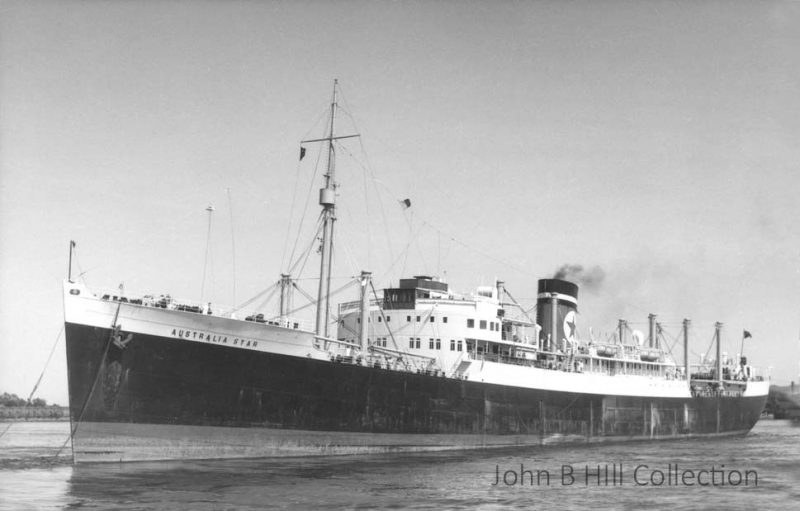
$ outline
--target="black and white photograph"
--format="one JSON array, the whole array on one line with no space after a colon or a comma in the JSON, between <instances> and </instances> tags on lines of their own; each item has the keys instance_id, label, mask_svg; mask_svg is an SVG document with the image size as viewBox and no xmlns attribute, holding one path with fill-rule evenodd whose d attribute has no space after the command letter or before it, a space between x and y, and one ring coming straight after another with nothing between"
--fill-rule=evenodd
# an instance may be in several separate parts
<instances>
[{"instance_id":1,"label":"black and white photograph","mask_svg":"<svg viewBox=\"0 0 800 511\"><path fill-rule=\"evenodd\" d=\"M787 509L800 500L800 41L800 1L310 0L4 0L0 2L0 511L75 509L129 510L392 509Z\"/></svg>"}]
</instances>

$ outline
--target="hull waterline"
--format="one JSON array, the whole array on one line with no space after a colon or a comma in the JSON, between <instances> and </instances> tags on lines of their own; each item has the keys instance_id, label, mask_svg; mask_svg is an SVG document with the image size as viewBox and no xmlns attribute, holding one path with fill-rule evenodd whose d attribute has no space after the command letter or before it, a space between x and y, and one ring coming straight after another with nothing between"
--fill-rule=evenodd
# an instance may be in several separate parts
<instances>
[{"instance_id":1,"label":"hull waterline","mask_svg":"<svg viewBox=\"0 0 800 511\"><path fill-rule=\"evenodd\" d=\"M318 455L489 448L569 443L674 439L696 436L745 434L756 423L767 396L660 398L587 394L520 388L403 371L241 349L218 344L136 333L123 349L110 341L111 329L68 323L66 327L70 400L75 433L73 441L76 462Z\"/></svg>"}]
</instances>

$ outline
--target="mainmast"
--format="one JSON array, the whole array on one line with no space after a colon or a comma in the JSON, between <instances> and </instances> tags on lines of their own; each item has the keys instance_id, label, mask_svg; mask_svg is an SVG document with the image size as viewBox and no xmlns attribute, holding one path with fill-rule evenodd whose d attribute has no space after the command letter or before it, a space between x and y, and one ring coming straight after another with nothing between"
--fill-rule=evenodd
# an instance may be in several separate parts
<instances>
[{"instance_id":1,"label":"mainmast","mask_svg":"<svg viewBox=\"0 0 800 511\"><path fill-rule=\"evenodd\" d=\"M337 94L338 80L334 80L331 108L329 137L304 141L300 143L321 142L328 142L328 152L327 169L325 175L325 187L320 189L319 203L322 207L322 231L320 273L317 304L316 332L317 336L329 337L329 330L330 306L329 300L333 246L333 229L336 218L335 211L335 195L336 191L335 172L335 151L334 140L354 137L359 135L335 136L335 127L337 104Z\"/></svg>"},{"instance_id":2,"label":"mainmast","mask_svg":"<svg viewBox=\"0 0 800 511\"><path fill-rule=\"evenodd\" d=\"M691 373L689 363L689 331L690 319L684 319L683 322L684 355L684 365L686 376L686 380L690 391L691 389Z\"/></svg>"}]
</instances>

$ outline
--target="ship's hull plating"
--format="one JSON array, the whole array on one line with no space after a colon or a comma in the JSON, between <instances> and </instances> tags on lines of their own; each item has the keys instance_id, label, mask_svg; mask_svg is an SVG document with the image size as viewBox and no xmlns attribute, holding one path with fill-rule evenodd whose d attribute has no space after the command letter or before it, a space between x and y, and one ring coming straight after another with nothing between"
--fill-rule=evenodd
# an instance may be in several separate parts
<instances>
[{"instance_id":1,"label":"ship's hull plating","mask_svg":"<svg viewBox=\"0 0 800 511\"><path fill-rule=\"evenodd\" d=\"M311 359L141 334L123 348L109 342L109 329L66 323L70 405L75 432L73 442L75 461L121 461L157 459L253 457L481 448L571 442L590 442L679 438L689 436L744 434L752 428L765 404L766 396L668 398L601 395L528 389Z\"/></svg>"}]
</instances>

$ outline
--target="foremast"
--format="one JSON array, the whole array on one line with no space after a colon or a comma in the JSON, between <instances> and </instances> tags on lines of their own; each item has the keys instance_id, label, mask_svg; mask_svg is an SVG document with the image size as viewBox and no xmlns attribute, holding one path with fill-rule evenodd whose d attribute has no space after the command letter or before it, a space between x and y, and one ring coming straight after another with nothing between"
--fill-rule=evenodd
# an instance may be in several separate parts
<instances>
[{"instance_id":1,"label":"foremast","mask_svg":"<svg viewBox=\"0 0 800 511\"><path fill-rule=\"evenodd\" d=\"M329 337L329 327L330 307L329 302L331 270L333 243L333 229L336 218L335 213L335 148L333 142L334 138L337 102L337 80L334 80L331 107L330 127L328 141L328 149L327 170L325 176L325 187L320 190L319 203L322 207L322 228L321 257L317 307L316 334L320 336Z\"/></svg>"},{"instance_id":2,"label":"foremast","mask_svg":"<svg viewBox=\"0 0 800 511\"><path fill-rule=\"evenodd\" d=\"M301 143L320 142L328 142L328 150L327 167L325 175L325 186L320 189L319 203L322 207L322 233L319 284L317 302L316 335L320 337L329 338L330 306L330 286L333 250L334 223L336 219L335 202L336 187L335 174L335 149L334 140L359 136L358 134L341 136L335 136L335 125L336 121L338 80L334 80L331 106L329 134L326 138L302 141Z\"/></svg>"}]
</instances>

